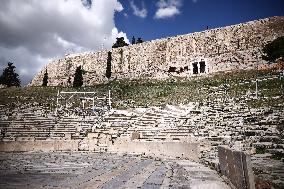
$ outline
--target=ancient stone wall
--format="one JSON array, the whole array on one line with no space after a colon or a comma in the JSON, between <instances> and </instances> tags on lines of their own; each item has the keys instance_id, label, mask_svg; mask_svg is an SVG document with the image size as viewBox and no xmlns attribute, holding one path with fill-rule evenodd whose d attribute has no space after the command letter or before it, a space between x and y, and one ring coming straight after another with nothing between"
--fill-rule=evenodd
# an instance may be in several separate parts
<instances>
[{"instance_id":1,"label":"ancient stone wall","mask_svg":"<svg viewBox=\"0 0 284 189\"><path fill-rule=\"evenodd\" d=\"M183 158L190 159L196 161L200 160L199 159L199 144L197 143L188 142L166 141L144 141L134 140L135 141L122 140L124 139L116 141L113 145L110 145L108 150L111 152L118 153L126 153L143 154L155 157L163 157L180 158L185 159Z\"/></svg>"},{"instance_id":2,"label":"ancient stone wall","mask_svg":"<svg viewBox=\"0 0 284 189\"><path fill-rule=\"evenodd\" d=\"M231 182L236 188L237 189L255 189L255 185L250 156L244 152L242 151L236 151L229 148L225 146L218 146L218 152L220 168L221 173L229 178Z\"/></svg>"},{"instance_id":3,"label":"ancient stone wall","mask_svg":"<svg viewBox=\"0 0 284 189\"><path fill-rule=\"evenodd\" d=\"M112 49L112 77L120 79L125 78L133 79L146 78L165 79L172 76L187 77L202 74L243 69L253 69L258 68L267 63L261 58L262 54L261 50L264 45L278 37L284 36L284 17L272 17L264 19L231 26L183 35L156 40L114 49ZM37 74L29 85L34 86L40 86L46 69L48 73L49 81L48 85L56 86L60 85L67 86L72 83L76 67L82 65L85 72L84 77L84 85L93 85L97 83L101 83L108 80L105 76L107 57L107 50L100 52L94 52L68 55L61 59L55 60L49 64L42 71ZM68 83L69 76L71 82Z\"/></svg>"},{"instance_id":4,"label":"ancient stone wall","mask_svg":"<svg viewBox=\"0 0 284 189\"><path fill-rule=\"evenodd\" d=\"M0 141L0 152L19 152L38 151L48 151L46 152L53 151L77 151L78 149L78 140L51 140L47 141L43 140L39 140L35 141Z\"/></svg>"}]
</instances>

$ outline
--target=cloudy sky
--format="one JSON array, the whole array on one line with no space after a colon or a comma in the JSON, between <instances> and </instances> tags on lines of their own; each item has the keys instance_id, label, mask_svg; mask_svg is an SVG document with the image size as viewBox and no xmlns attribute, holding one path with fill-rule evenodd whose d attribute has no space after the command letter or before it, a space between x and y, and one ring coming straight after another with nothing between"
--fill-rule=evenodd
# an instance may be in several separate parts
<instances>
[{"instance_id":1,"label":"cloudy sky","mask_svg":"<svg viewBox=\"0 0 284 189\"><path fill-rule=\"evenodd\" d=\"M33 77L33 76L52 60L58 58L70 53L90 51L97 51L103 49L109 49L115 41L116 37L124 36L127 42L131 41L132 36L141 37L145 40L149 40L204 30L208 25L209 29L277 15L284 15L284 0L1 0L0 7L0 68L1 74L8 61L14 62L23 84L26 85Z\"/></svg>"}]
</instances>

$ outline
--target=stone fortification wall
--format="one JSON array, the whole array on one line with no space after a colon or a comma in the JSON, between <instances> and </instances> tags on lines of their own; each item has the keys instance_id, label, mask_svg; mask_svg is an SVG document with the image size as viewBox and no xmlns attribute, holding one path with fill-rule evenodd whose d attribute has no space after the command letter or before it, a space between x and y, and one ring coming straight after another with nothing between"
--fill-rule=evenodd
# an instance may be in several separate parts
<instances>
[{"instance_id":1,"label":"stone fortification wall","mask_svg":"<svg viewBox=\"0 0 284 189\"><path fill-rule=\"evenodd\" d=\"M263 66L266 62L261 59L262 54L261 50L264 45L278 37L284 36L284 17L273 17L231 26L198 32L190 34L156 40L114 49L112 49L112 77L120 79L125 78L133 79L146 78L165 79L172 76L189 77L195 75L242 69L254 69ZM72 83L76 67L82 65L85 72L84 76L84 85L93 85L97 83L101 83L108 80L105 76L107 57L107 51L101 52L94 52L68 55L61 59L52 62L34 77L30 85L33 86L41 85L44 73L47 70L49 78L49 85L55 86L59 85L68 86L68 77Z\"/></svg>"}]
</instances>

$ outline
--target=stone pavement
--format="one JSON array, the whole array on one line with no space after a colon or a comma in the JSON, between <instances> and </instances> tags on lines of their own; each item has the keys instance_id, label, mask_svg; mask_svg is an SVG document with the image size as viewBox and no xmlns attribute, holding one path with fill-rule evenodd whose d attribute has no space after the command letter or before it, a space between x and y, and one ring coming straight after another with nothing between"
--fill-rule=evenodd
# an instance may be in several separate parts
<instances>
[{"instance_id":1,"label":"stone pavement","mask_svg":"<svg viewBox=\"0 0 284 189\"><path fill-rule=\"evenodd\" d=\"M216 172L201 164L185 160L178 160L168 159L162 160L139 156L133 156L129 155L119 156L114 154L102 153L66 152L56 152L48 153L38 152L36 153L0 153L0 188L10 189L15 188L65 188L101 188L105 189L118 188L140 188L147 189L166 188L211 189L229 189L230 187L226 185Z\"/></svg>"}]
</instances>

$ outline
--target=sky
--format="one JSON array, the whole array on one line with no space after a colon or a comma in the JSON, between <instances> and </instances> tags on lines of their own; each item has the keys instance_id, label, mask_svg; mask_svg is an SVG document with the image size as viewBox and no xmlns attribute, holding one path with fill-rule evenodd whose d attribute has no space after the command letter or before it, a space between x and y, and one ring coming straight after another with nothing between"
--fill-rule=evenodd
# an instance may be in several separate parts
<instances>
[{"instance_id":1,"label":"sky","mask_svg":"<svg viewBox=\"0 0 284 189\"><path fill-rule=\"evenodd\" d=\"M205 30L207 26L211 28L221 27L273 16L284 16L284 0L47 0L1 0L0 7L0 75L7 64L8 61L13 62L16 67L16 71L19 75L23 86L32 80L35 74L45 67L51 61L65 56L65 54L94 51L110 49L117 37L124 37L127 43L131 42L132 36L136 38L140 37L145 41L201 31Z\"/></svg>"}]
</instances>

